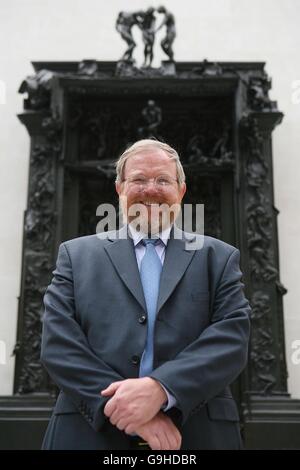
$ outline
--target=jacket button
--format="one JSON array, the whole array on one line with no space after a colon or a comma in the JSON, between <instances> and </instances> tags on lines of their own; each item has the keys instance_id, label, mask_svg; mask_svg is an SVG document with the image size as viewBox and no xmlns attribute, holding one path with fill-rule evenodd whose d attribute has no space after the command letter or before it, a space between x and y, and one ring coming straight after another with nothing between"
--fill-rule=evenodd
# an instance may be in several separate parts
<instances>
[{"instance_id":1,"label":"jacket button","mask_svg":"<svg viewBox=\"0 0 300 470\"><path fill-rule=\"evenodd\" d=\"M140 363L140 357L136 355L132 356L131 360L132 364L137 365Z\"/></svg>"},{"instance_id":2,"label":"jacket button","mask_svg":"<svg viewBox=\"0 0 300 470\"><path fill-rule=\"evenodd\" d=\"M142 324L146 323L147 320L147 316L145 315L141 315L143 316L140 316L138 320L140 324Z\"/></svg>"}]
</instances>

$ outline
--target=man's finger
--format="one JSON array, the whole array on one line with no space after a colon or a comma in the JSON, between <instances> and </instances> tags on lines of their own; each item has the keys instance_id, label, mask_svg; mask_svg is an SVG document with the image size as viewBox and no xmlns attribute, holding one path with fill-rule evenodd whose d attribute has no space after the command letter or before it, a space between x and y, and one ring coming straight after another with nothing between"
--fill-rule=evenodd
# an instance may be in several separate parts
<instances>
[{"instance_id":1,"label":"man's finger","mask_svg":"<svg viewBox=\"0 0 300 470\"><path fill-rule=\"evenodd\" d=\"M167 433L167 437L170 445L170 450L179 450L180 448L180 440L178 438L177 433Z\"/></svg>"},{"instance_id":2,"label":"man's finger","mask_svg":"<svg viewBox=\"0 0 300 470\"><path fill-rule=\"evenodd\" d=\"M152 435L154 436L151 436L148 442L148 443L152 450L161 450L161 446L160 441L157 435Z\"/></svg>"},{"instance_id":3,"label":"man's finger","mask_svg":"<svg viewBox=\"0 0 300 470\"><path fill-rule=\"evenodd\" d=\"M126 420L122 419L120 419L116 424L116 426L119 430L124 431L126 427Z\"/></svg>"},{"instance_id":4,"label":"man's finger","mask_svg":"<svg viewBox=\"0 0 300 470\"><path fill-rule=\"evenodd\" d=\"M119 387L122 382L115 382L111 384L107 387L107 388L101 391L101 395L108 396L109 396L115 393Z\"/></svg>"},{"instance_id":5,"label":"man's finger","mask_svg":"<svg viewBox=\"0 0 300 470\"><path fill-rule=\"evenodd\" d=\"M172 428L168 430L167 428L166 431L166 435L168 439L170 446L171 444L170 450L179 450L181 446L181 435L178 430L175 426L172 426Z\"/></svg>"},{"instance_id":6,"label":"man's finger","mask_svg":"<svg viewBox=\"0 0 300 470\"><path fill-rule=\"evenodd\" d=\"M160 445L160 449L158 450L170 450L170 445L167 436L167 434L162 428L161 432L158 437L159 437Z\"/></svg>"},{"instance_id":7,"label":"man's finger","mask_svg":"<svg viewBox=\"0 0 300 470\"><path fill-rule=\"evenodd\" d=\"M120 420L124 417L120 416L120 413L116 408L110 416L110 420L111 424L116 425L118 422Z\"/></svg>"},{"instance_id":8,"label":"man's finger","mask_svg":"<svg viewBox=\"0 0 300 470\"><path fill-rule=\"evenodd\" d=\"M115 403L113 399L110 399L106 404L104 408L104 412L105 416L110 417L113 413L115 411L116 407Z\"/></svg>"},{"instance_id":9,"label":"man's finger","mask_svg":"<svg viewBox=\"0 0 300 470\"><path fill-rule=\"evenodd\" d=\"M124 430L126 434L130 434L134 433L137 426L136 426L132 424L128 424L125 428Z\"/></svg>"},{"instance_id":10,"label":"man's finger","mask_svg":"<svg viewBox=\"0 0 300 470\"><path fill-rule=\"evenodd\" d=\"M174 441L174 436L172 436L172 432L165 432L164 437L164 441L166 448L165 450L174 450L174 445L177 443L175 442Z\"/></svg>"}]
</instances>

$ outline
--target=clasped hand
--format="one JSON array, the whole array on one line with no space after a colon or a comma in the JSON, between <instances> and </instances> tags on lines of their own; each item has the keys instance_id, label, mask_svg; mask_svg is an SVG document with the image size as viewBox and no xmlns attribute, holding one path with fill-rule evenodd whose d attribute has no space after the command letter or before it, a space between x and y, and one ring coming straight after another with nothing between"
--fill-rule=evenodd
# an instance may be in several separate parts
<instances>
[{"instance_id":1,"label":"clasped hand","mask_svg":"<svg viewBox=\"0 0 300 470\"><path fill-rule=\"evenodd\" d=\"M102 396L111 397L104 407L104 413L109 419L111 423L119 429L129 434L137 434L145 440L153 450L176 450L180 449L181 443L181 436L177 428L169 417L160 411L162 406L167 402L167 396L165 391L159 382L149 377L134 379L128 379L121 381L115 382L101 392Z\"/></svg>"}]
</instances>

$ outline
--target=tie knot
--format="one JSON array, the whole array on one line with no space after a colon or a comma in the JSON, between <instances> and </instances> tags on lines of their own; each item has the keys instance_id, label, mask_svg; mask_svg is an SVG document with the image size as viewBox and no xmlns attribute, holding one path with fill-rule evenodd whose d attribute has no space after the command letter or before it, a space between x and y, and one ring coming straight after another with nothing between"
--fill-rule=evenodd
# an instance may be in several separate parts
<instances>
[{"instance_id":1,"label":"tie knot","mask_svg":"<svg viewBox=\"0 0 300 470\"><path fill-rule=\"evenodd\" d=\"M159 239L157 238L155 239L143 239L142 242L145 246L150 245L154 245L158 243L159 241Z\"/></svg>"}]
</instances>

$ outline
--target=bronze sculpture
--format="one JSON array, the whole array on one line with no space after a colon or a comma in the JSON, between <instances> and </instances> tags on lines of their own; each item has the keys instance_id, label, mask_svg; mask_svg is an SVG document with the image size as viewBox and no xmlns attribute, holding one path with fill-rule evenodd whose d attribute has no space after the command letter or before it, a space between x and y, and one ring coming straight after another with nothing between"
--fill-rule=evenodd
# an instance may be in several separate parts
<instances>
[{"instance_id":1,"label":"bronze sculpture","mask_svg":"<svg viewBox=\"0 0 300 470\"><path fill-rule=\"evenodd\" d=\"M142 11L136 14L138 21L138 25L142 32L142 37L144 44L144 62L143 66L151 66L153 59L153 49L155 37L155 28L156 18L154 14L155 9L151 7L144 12Z\"/></svg>"},{"instance_id":2,"label":"bronze sculpture","mask_svg":"<svg viewBox=\"0 0 300 470\"><path fill-rule=\"evenodd\" d=\"M132 55L133 51L136 46L135 42L132 35L132 27L138 22L137 18L136 13L122 12L119 13L116 23L116 29L120 34L123 40L124 39L128 46L126 50L121 59L125 61L132 61Z\"/></svg>"},{"instance_id":3,"label":"bronze sculpture","mask_svg":"<svg viewBox=\"0 0 300 470\"><path fill-rule=\"evenodd\" d=\"M136 44L132 34L132 29L134 25L138 26L142 33L142 37L144 44L144 60L143 67L151 67L153 59L153 48L155 40L155 35L161 28L166 27L166 34L161 43L162 49L169 58L170 61L174 62L174 54L172 46L176 36L175 21L174 15L161 5L158 9L151 7L144 11L141 10L136 12L120 12L116 22L116 29L127 44L127 48L120 61L121 62L131 63L135 62L132 57ZM155 29L156 19L155 12L165 15L158 29Z\"/></svg>"},{"instance_id":4,"label":"bronze sculpture","mask_svg":"<svg viewBox=\"0 0 300 470\"><path fill-rule=\"evenodd\" d=\"M161 108L157 106L154 100L148 100L147 105L142 111L142 118L144 122L144 125L138 128L138 134L140 138L149 138L154 137L158 138L158 128L161 123L162 119L162 115Z\"/></svg>"},{"instance_id":5,"label":"bronze sculpture","mask_svg":"<svg viewBox=\"0 0 300 470\"><path fill-rule=\"evenodd\" d=\"M160 30L163 26L166 26L166 35L161 42L161 46L163 50L172 62L174 61L174 53L172 47L172 45L176 36L175 21L174 15L170 12L164 7L160 6L156 11L165 15L163 21L156 31L156 32Z\"/></svg>"}]
</instances>

